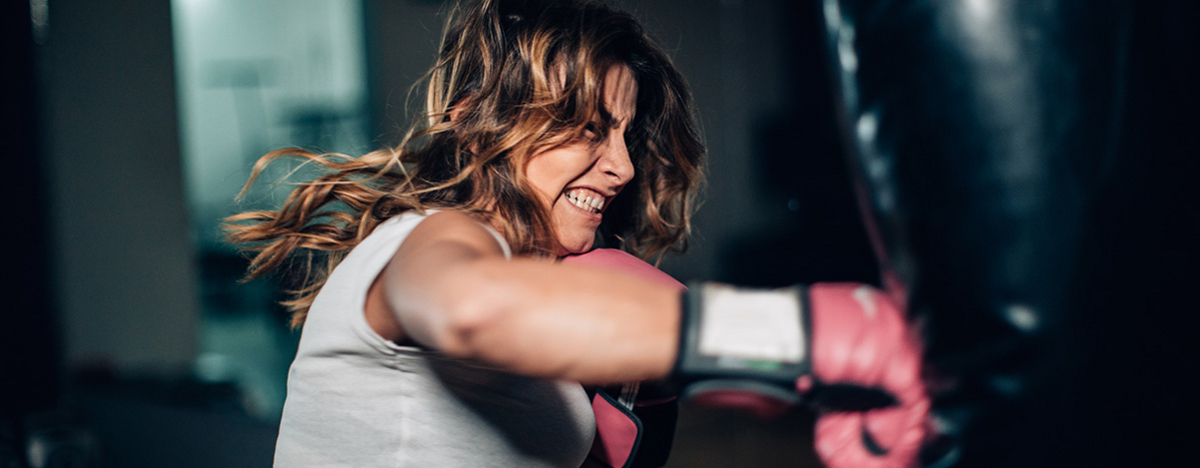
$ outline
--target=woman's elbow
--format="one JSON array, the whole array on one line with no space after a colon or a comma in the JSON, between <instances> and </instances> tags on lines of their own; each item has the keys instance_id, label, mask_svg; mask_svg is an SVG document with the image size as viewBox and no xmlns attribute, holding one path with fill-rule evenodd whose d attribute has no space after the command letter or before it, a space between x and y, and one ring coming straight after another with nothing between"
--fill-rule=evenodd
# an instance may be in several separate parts
<instances>
[{"instance_id":1,"label":"woman's elbow","mask_svg":"<svg viewBox=\"0 0 1200 468\"><path fill-rule=\"evenodd\" d=\"M442 314L442 325L437 329L434 346L444 354L451 357L468 359L481 357L487 337L506 322L505 316L510 313L507 297L510 292L500 279L485 280L463 282L467 287L447 296Z\"/></svg>"}]
</instances>

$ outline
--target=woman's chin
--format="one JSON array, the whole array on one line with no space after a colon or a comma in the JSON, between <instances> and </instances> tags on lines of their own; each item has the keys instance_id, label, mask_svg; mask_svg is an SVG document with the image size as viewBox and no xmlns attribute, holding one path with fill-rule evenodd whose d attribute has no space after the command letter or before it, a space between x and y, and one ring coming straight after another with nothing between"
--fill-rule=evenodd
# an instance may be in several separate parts
<instances>
[{"instance_id":1,"label":"woman's chin","mask_svg":"<svg viewBox=\"0 0 1200 468\"><path fill-rule=\"evenodd\" d=\"M581 240L577 242L571 242L565 243L559 247L558 252L559 257L570 255L585 253L593 249L594 243L594 239L588 239L586 240Z\"/></svg>"}]
</instances>

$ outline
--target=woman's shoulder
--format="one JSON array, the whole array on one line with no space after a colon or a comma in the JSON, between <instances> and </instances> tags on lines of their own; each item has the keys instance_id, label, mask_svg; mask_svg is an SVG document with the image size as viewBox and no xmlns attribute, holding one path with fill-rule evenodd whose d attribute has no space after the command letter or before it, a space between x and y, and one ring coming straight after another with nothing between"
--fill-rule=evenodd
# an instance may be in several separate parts
<instances>
[{"instance_id":1,"label":"woman's shoulder","mask_svg":"<svg viewBox=\"0 0 1200 468\"><path fill-rule=\"evenodd\" d=\"M444 233L476 234L487 231L492 228L481 220L479 216L471 214L461 210L428 210L422 215L416 215L421 217L420 225L422 229Z\"/></svg>"},{"instance_id":2,"label":"woman's shoulder","mask_svg":"<svg viewBox=\"0 0 1200 468\"><path fill-rule=\"evenodd\" d=\"M449 209L411 209L395 215L381 222L367 237L368 242L372 237L393 237L397 235L408 237L420 227L419 233L430 231L453 231L471 228L470 223L471 217L462 211Z\"/></svg>"},{"instance_id":3,"label":"woman's shoulder","mask_svg":"<svg viewBox=\"0 0 1200 468\"><path fill-rule=\"evenodd\" d=\"M492 227L482 221L476 216L460 210L428 210L415 221L420 224L415 225L405 242L408 247L419 249L436 243L447 242L459 242L485 249L498 249L504 253L507 258L512 256L508 245L503 236Z\"/></svg>"}]
</instances>

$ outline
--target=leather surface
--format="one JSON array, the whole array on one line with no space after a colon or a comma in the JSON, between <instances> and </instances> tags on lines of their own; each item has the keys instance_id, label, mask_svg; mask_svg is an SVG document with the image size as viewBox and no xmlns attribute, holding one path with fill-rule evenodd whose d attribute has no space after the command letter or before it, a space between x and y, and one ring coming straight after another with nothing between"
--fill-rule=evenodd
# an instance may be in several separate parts
<instances>
[{"instance_id":1,"label":"leather surface","mask_svg":"<svg viewBox=\"0 0 1200 468\"><path fill-rule=\"evenodd\" d=\"M1076 295L1086 218L1109 179L1118 143L1130 1L926 1L826 0L823 4L846 141L859 186L860 198L884 273L884 281L896 297L907 300L910 315L924 327L928 363L937 375L931 381L936 426L951 438L946 450L931 454L925 463L961 466L1072 466L1084 445L1076 396L1084 390L1077 379L1084 365L1079 329L1084 324Z\"/></svg>"}]
</instances>

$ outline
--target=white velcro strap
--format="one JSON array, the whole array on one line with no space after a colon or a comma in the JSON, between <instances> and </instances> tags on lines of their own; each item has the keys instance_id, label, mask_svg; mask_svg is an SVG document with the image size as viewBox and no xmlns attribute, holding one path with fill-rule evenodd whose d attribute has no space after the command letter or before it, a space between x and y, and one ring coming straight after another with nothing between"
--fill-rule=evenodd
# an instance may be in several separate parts
<instances>
[{"instance_id":1,"label":"white velcro strap","mask_svg":"<svg viewBox=\"0 0 1200 468\"><path fill-rule=\"evenodd\" d=\"M799 289L794 287L769 290L744 289L717 283L706 283L700 292L701 296L700 324L697 351L699 355L722 359L730 359L756 361L770 361L789 364L798 364L807 360L804 328L807 323L803 320L804 306Z\"/></svg>"}]
</instances>

